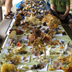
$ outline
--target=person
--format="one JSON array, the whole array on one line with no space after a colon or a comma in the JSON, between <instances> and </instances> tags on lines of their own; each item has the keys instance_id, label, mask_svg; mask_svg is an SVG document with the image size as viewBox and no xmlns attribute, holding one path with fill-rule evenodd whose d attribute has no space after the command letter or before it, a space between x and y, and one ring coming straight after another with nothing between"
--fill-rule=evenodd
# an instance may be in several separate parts
<instances>
[{"instance_id":1,"label":"person","mask_svg":"<svg viewBox=\"0 0 72 72\"><path fill-rule=\"evenodd\" d=\"M12 19L14 15L15 14L11 11L12 1L13 0L5 0L5 16L4 14L6 20L7 19Z\"/></svg>"},{"instance_id":2,"label":"person","mask_svg":"<svg viewBox=\"0 0 72 72\"><path fill-rule=\"evenodd\" d=\"M50 0L49 4L50 2L50 9L53 15L57 17L62 21L60 22L67 22L65 23L69 24L70 28L72 28L72 17L70 13L69 15L70 5L70 0Z\"/></svg>"}]
</instances>

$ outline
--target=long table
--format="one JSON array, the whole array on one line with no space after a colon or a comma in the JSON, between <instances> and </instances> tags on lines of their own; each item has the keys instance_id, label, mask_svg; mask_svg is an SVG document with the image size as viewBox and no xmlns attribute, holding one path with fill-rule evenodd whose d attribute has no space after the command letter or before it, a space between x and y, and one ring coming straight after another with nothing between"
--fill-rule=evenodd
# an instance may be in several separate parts
<instances>
[{"instance_id":1,"label":"long table","mask_svg":"<svg viewBox=\"0 0 72 72\"><path fill-rule=\"evenodd\" d=\"M8 42L9 42L9 30L12 28L15 20L14 18L7 32L7 36L2 47L3 48L2 51L1 51L2 53L0 54L0 61L5 61L2 59L5 56L6 50L5 49L6 49L6 46L8 46ZM27 65L34 65L34 64L39 64L38 63L34 61L33 56L31 52L29 52L29 48L27 46L26 51L28 51L27 55L29 55L30 56L30 62L27 63L21 63L20 65L27 64ZM67 43L70 41L71 44L72 44L72 42L68 35L63 35L63 36L56 36L54 38L56 38L56 39L61 40L61 39L63 40ZM49 69L49 63L47 67L47 71L39 71L39 72L63 72L63 70L59 70L57 71L56 69L55 71L50 71L48 70ZM53 56L51 57L54 61L58 56ZM47 9L49 9L49 7L46 5ZM64 28L61 25L62 29ZM25 71L21 71L21 72L25 72ZM21 56L24 56L24 55L21 55ZM51 63L52 66L52 63ZM5 51L4 51L5 50ZM3 52L4 52L4 53ZM53 62L53 61L52 61ZM1 66L1 65L0 65ZM18 66L18 65L17 65Z\"/></svg>"}]
</instances>

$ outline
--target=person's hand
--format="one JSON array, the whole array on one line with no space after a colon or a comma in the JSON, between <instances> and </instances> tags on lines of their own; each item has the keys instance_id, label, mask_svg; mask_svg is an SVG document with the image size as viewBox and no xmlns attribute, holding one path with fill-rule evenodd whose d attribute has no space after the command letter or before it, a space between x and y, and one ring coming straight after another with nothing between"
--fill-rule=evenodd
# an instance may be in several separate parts
<instances>
[{"instance_id":1,"label":"person's hand","mask_svg":"<svg viewBox=\"0 0 72 72\"><path fill-rule=\"evenodd\" d=\"M72 30L72 24L69 24L69 26Z\"/></svg>"},{"instance_id":2,"label":"person's hand","mask_svg":"<svg viewBox=\"0 0 72 72\"><path fill-rule=\"evenodd\" d=\"M59 17L61 20L65 20L65 17L67 16L60 14L59 13Z\"/></svg>"},{"instance_id":3,"label":"person's hand","mask_svg":"<svg viewBox=\"0 0 72 72\"><path fill-rule=\"evenodd\" d=\"M62 20L66 19L65 18L65 16L61 14L59 14L59 18Z\"/></svg>"}]
</instances>

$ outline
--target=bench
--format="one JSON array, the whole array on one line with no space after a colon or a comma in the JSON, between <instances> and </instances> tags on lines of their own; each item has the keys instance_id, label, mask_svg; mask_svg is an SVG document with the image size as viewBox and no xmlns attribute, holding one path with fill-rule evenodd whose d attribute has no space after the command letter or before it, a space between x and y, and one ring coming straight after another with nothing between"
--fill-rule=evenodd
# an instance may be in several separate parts
<instances>
[{"instance_id":1,"label":"bench","mask_svg":"<svg viewBox=\"0 0 72 72\"><path fill-rule=\"evenodd\" d=\"M12 19L3 19L0 23L0 47L1 47L6 37L6 33L11 23Z\"/></svg>"},{"instance_id":2,"label":"bench","mask_svg":"<svg viewBox=\"0 0 72 72\"><path fill-rule=\"evenodd\" d=\"M6 36L6 32L9 27L9 26L11 23L12 19L5 19L1 21L0 24L0 36L5 37Z\"/></svg>"}]
</instances>

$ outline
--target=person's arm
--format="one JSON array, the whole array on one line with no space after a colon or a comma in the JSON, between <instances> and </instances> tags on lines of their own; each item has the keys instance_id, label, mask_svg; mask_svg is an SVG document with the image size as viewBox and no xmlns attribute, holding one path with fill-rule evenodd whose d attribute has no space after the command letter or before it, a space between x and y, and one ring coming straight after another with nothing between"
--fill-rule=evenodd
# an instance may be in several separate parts
<instances>
[{"instance_id":1,"label":"person's arm","mask_svg":"<svg viewBox=\"0 0 72 72\"><path fill-rule=\"evenodd\" d=\"M50 7L52 11L53 9L54 14L58 17L59 17L55 9L55 0L50 0L49 4L50 2Z\"/></svg>"},{"instance_id":2,"label":"person's arm","mask_svg":"<svg viewBox=\"0 0 72 72\"><path fill-rule=\"evenodd\" d=\"M70 0L67 0L66 3L66 10L64 14L63 16L62 14L62 18L65 19L65 18L68 14L70 9Z\"/></svg>"},{"instance_id":3,"label":"person's arm","mask_svg":"<svg viewBox=\"0 0 72 72\"><path fill-rule=\"evenodd\" d=\"M68 15L70 8L70 0L67 0L66 3L66 10L64 16L66 17Z\"/></svg>"},{"instance_id":4,"label":"person's arm","mask_svg":"<svg viewBox=\"0 0 72 72\"><path fill-rule=\"evenodd\" d=\"M57 17L59 17L59 16L55 9L55 5L54 4L50 4L50 8L54 11Z\"/></svg>"},{"instance_id":5,"label":"person's arm","mask_svg":"<svg viewBox=\"0 0 72 72\"><path fill-rule=\"evenodd\" d=\"M64 20L69 13L70 7L71 6L66 6L66 10L64 14L62 15L61 13L59 16L60 19Z\"/></svg>"},{"instance_id":6,"label":"person's arm","mask_svg":"<svg viewBox=\"0 0 72 72\"><path fill-rule=\"evenodd\" d=\"M66 6L66 10L64 14L65 17L69 14L70 6Z\"/></svg>"}]
</instances>

